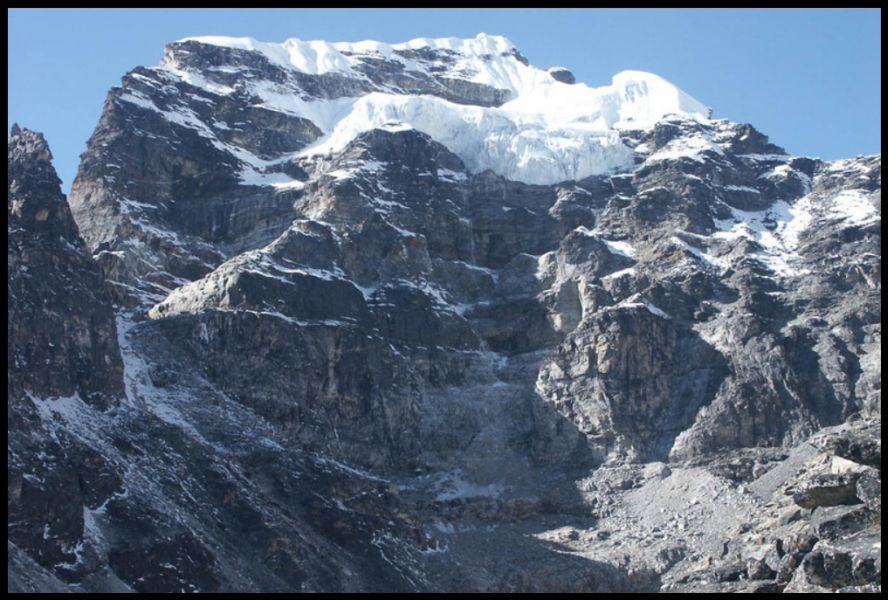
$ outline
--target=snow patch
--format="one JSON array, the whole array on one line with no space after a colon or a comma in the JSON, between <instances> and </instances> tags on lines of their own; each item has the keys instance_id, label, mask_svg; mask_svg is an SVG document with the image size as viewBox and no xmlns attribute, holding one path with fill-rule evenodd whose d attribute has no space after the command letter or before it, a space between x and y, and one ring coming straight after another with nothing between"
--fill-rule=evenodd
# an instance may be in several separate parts
<instances>
[{"instance_id":1,"label":"snow patch","mask_svg":"<svg viewBox=\"0 0 888 600\"><path fill-rule=\"evenodd\" d=\"M300 190L305 186L304 182L299 181L292 178L283 173L261 173L250 167L245 167L240 174L240 181L242 185L265 186L269 186L281 191L286 190Z\"/></svg>"},{"instance_id":2,"label":"snow patch","mask_svg":"<svg viewBox=\"0 0 888 600\"><path fill-rule=\"evenodd\" d=\"M444 473L440 485L440 490L436 497L436 501L449 501L453 500L483 497L497 497L505 491L505 486L499 483L493 483L485 485L478 484L467 480L457 473Z\"/></svg>"},{"instance_id":3,"label":"snow patch","mask_svg":"<svg viewBox=\"0 0 888 600\"><path fill-rule=\"evenodd\" d=\"M674 160L682 158L687 158L701 163L706 161L705 153L711 153L722 157L725 153L720 146L712 140L709 134L699 134L688 137L679 137L671 141L647 158L647 162L657 162L667 160Z\"/></svg>"},{"instance_id":4,"label":"snow patch","mask_svg":"<svg viewBox=\"0 0 888 600\"><path fill-rule=\"evenodd\" d=\"M843 191L826 203L832 219L844 221L845 226L862 226L880 221L880 215L876 208L869 200L864 191L854 189Z\"/></svg>"},{"instance_id":5,"label":"snow patch","mask_svg":"<svg viewBox=\"0 0 888 600\"><path fill-rule=\"evenodd\" d=\"M605 280L614 280L619 279L626 276L632 276L636 274L636 271L634 267L630 267L628 268L622 269L604 276L600 279Z\"/></svg>"},{"instance_id":6,"label":"snow patch","mask_svg":"<svg viewBox=\"0 0 888 600\"><path fill-rule=\"evenodd\" d=\"M803 273L792 264L799 258L797 251L800 235L810 226L813 220L812 206L810 196L805 196L793 205L781 200L776 202L770 208L760 211L743 211L732 207L733 219L718 220L714 221L720 231L714 234L714 238L729 239L746 238L757 242L763 249L756 257L778 275L790 276Z\"/></svg>"},{"instance_id":7,"label":"snow patch","mask_svg":"<svg viewBox=\"0 0 888 600\"><path fill-rule=\"evenodd\" d=\"M601 238L596 230L591 230L584 226L577 226L574 231L585 236L591 237L595 237L605 244L609 252L613 254L618 255L634 260L636 256L636 248L630 243L626 241L612 240Z\"/></svg>"},{"instance_id":8,"label":"snow patch","mask_svg":"<svg viewBox=\"0 0 888 600\"><path fill-rule=\"evenodd\" d=\"M389 483L389 480L376 475L368 471L347 465L330 457L322 456L315 456L313 459L315 463L324 466L331 466L336 469L364 479L382 483Z\"/></svg>"},{"instance_id":9,"label":"snow patch","mask_svg":"<svg viewBox=\"0 0 888 600\"><path fill-rule=\"evenodd\" d=\"M758 194L760 194L760 191L754 188L748 186L732 185L724 185L724 189L732 191L737 191Z\"/></svg>"},{"instance_id":10,"label":"snow patch","mask_svg":"<svg viewBox=\"0 0 888 600\"><path fill-rule=\"evenodd\" d=\"M620 255L635 260L636 250L634 246L628 242L624 241L617 241L600 238L602 242L606 245L609 251L613 254Z\"/></svg>"},{"instance_id":11,"label":"snow patch","mask_svg":"<svg viewBox=\"0 0 888 600\"><path fill-rule=\"evenodd\" d=\"M119 315L117 319L118 342L124 367L124 379L126 399L130 405L140 407L153 414L166 423L183 430L199 441L209 445L200 433L186 420L175 406L175 398L162 389L155 387L150 377L150 366L134 350L129 338L129 333L134 326L133 322Z\"/></svg>"},{"instance_id":12,"label":"snow patch","mask_svg":"<svg viewBox=\"0 0 888 600\"><path fill-rule=\"evenodd\" d=\"M691 245L677 236L671 236L669 240L686 250L709 266L714 268L721 269L728 267L729 263L726 259L714 256L696 247Z\"/></svg>"},{"instance_id":13,"label":"snow patch","mask_svg":"<svg viewBox=\"0 0 888 600\"><path fill-rule=\"evenodd\" d=\"M636 293L616 305L616 307L640 307L647 310L654 315L664 319L671 319L671 317L664 311L649 301L642 295L640 293Z\"/></svg>"}]
</instances>

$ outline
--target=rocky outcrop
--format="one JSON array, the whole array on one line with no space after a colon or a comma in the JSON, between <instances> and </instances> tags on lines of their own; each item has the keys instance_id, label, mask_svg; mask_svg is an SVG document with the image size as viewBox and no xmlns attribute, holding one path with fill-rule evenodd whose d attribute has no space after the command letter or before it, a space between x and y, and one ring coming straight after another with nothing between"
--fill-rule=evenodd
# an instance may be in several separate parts
<instances>
[{"instance_id":1,"label":"rocky outcrop","mask_svg":"<svg viewBox=\"0 0 888 600\"><path fill-rule=\"evenodd\" d=\"M43 570L17 580L22 590L66 582L85 590L188 591L750 591L866 589L881 582L873 544L880 531L880 156L830 162L790 156L749 125L708 119L696 111L607 131L612 170L548 186L517 181L477 166L459 140L432 136L426 111L444 101L477 116L477 127L513 128L490 113L514 92L484 84L473 68L503 59L516 70L527 63L516 53L467 57L454 40L403 47L316 45L311 50L327 57L315 66L298 65L308 50L292 43L286 55L252 40L193 40L171 44L161 67L134 69L111 91L72 190L72 212L111 290L121 330L115 334L107 301L86 295L42 295L95 309L94 340L47 328L47 343L75 339L58 354L42 350L39 359L101 360L119 343L126 363L124 398L120 361L57 384L41 370L23 368L9 389L29 381L52 388L10 407L10 417L32 422L70 461L51 468L21 452L10 469L10 505L36 507L34 481L81 501L49 505L45 517L17 508L21 524L10 537L17 571L34 560ZM23 247L45 238L65 261L28 279L22 268L10 291L29 282L55 290L56 271L94 291L104 286L70 222L52 221L36 203L18 237ZM37 137L10 141L10 199L13 195L13 146L24 173L49 169ZM349 120L378 109L360 100L374 94L395 96L392 121L351 134ZM10 338L26 348L39 319L31 302ZM565 90L571 73L556 69L538 80ZM501 151L493 137L474 150L479 156ZM70 249L55 238L62 229L74 231Z\"/></svg>"},{"instance_id":2,"label":"rocky outcrop","mask_svg":"<svg viewBox=\"0 0 888 600\"><path fill-rule=\"evenodd\" d=\"M8 141L8 393L18 399L28 394L41 398L72 396L78 394L87 402L101 409L114 406L123 394L122 369L112 308L101 275L82 240L60 189L60 182L51 164L51 153L42 135L14 125Z\"/></svg>"},{"instance_id":3,"label":"rocky outcrop","mask_svg":"<svg viewBox=\"0 0 888 600\"><path fill-rule=\"evenodd\" d=\"M740 183L687 189L688 167L701 173L698 159L660 164L656 150L633 177L632 189L643 189L627 203L608 188L595 181L578 193L505 182L488 173L470 178L457 158L420 133L376 131L360 136L337 157L306 169L312 174L294 208L295 223L267 248L240 255L198 282L180 287L150 312L155 317L220 308L236 314L252 311L302 322L348 322L364 331L363 336L415 347L446 349L429 364L440 364L418 380L464 384L468 362L454 372L447 348L463 352L487 349L511 357L558 347L536 381L524 383L586 433L591 451L600 459L701 455L713 448L790 443L873 404L853 391L851 382L866 375L832 370L831 360L845 361L852 338L841 339L826 323L840 322L847 307L822 307L817 318L793 311L794 282L819 277L816 265L790 270L789 262L808 264L792 247L791 231L764 250L753 228L775 211L738 211L720 199L719 188L740 188ZM850 292L861 307L871 306L877 295L864 281ZM674 123L672 135L703 135L698 124ZM733 126L719 125L704 135L733 140ZM801 201L818 218L816 185ZM860 339L871 326L858 322L847 331ZM754 181L774 169L765 164L745 177ZM705 168L725 170L721 154ZM876 239L865 234L857 243L869 247Z\"/></svg>"},{"instance_id":4,"label":"rocky outcrop","mask_svg":"<svg viewBox=\"0 0 888 600\"><path fill-rule=\"evenodd\" d=\"M765 500L765 515L755 515L726 546L724 561L737 560L745 566L740 575L749 582L739 589L751 591L769 580L775 591L802 592L854 591L858 592L875 591L881 584L881 508L868 506L855 496L852 486L843 485L846 480L861 477L863 473L880 483L880 473L875 469L833 454L827 448L843 446L851 440L863 440L880 445L881 430L880 423L853 421L847 424L822 431L783 461L749 484L753 491ZM822 452L811 451L822 447Z\"/></svg>"},{"instance_id":5,"label":"rocky outcrop","mask_svg":"<svg viewBox=\"0 0 888 600\"><path fill-rule=\"evenodd\" d=\"M460 78L453 68L459 59L457 53L423 47L394 50L398 57L414 62L414 68L405 67L404 61L382 55L372 50L347 54L352 61L353 75L299 72L286 68L281 61L274 61L266 54L249 47L239 48L210 45L199 39L185 40L167 45L162 64L185 70L195 70L207 74L209 81L219 86L237 87L246 78L255 78L293 87L307 96L330 99L358 96L374 92L393 91L417 95L434 95L457 103L496 107L509 99L509 90L499 89Z\"/></svg>"},{"instance_id":6,"label":"rocky outcrop","mask_svg":"<svg viewBox=\"0 0 888 600\"><path fill-rule=\"evenodd\" d=\"M42 569L65 568L77 560L77 546L82 540L84 506L98 507L119 485L119 472L113 463L73 437L56 433L47 416L76 404L98 412L111 411L124 399L123 368L111 300L99 270L79 234L51 163L52 156L43 135L14 125L8 139L8 355L7 359L8 419L8 489L9 541L23 567L22 587L52 588L53 576L38 571L27 574L29 561L36 561ZM46 585L36 583L45 577Z\"/></svg>"},{"instance_id":7,"label":"rocky outcrop","mask_svg":"<svg viewBox=\"0 0 888 600\"><path fill-rule=\"evenodd\" d=\"M560 82L568 84L575 84L576 80L574 74L568 69L561 67L552 67L548 71L552 78Z\"/></svg>"},{"instance_id":8,"label":"rocky outcrop","mask_svg":"<svg viewBox=\"0 0 888 600\"><path fill-rule=\"evenodd\" d=\"M640 303L607 311L596 312L581 329L574 331L560 348L554 360L538 382L537 390L545 398L554 400L557 408L578 424L601 459L621 454L628 459L636 458L635 453L649 454L658 438L659 431L667 416L675 334L673 321L655 308Z\"/></svg>"}]
</instances>

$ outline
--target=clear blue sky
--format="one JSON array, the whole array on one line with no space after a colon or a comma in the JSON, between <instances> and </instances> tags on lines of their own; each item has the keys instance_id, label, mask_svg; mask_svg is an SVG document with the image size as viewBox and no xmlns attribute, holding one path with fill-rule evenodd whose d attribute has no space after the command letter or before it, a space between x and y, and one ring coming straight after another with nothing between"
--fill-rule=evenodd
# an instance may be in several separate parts
<instances>
[{"instance_id":1,"label":"clear blue sky","mask_svg":"<svg viewBox=\"0 0 888 600\"><path fill-rule=\"evenodd\" d=\"M578 80L593 86L609 84L612 75L625 69L646 70L663 76L714 109L714 116L753 124L792 153L831 159L881 152L881 10L816 10L496 9L478 10L456 9L298 9L282 10L186 9L8 9L8 126L14 121L47 134L65 190L69 188L86 141L97 123L108 88L119 84L122 75L137 65L156 65L162 57L164 43L192 35L250 36L265 41L282 41L290 37L336 41L372 39L393 43L417 37L471 37L481 32L507 36L535 66L561 65L572 69Z\"/></svg>"}]
</instances>

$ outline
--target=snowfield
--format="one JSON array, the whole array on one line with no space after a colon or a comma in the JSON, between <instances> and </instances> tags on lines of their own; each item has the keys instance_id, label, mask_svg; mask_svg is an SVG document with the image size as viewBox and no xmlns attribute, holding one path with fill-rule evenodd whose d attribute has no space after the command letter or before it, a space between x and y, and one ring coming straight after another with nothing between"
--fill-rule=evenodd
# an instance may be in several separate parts
<instances>
[{"instance_id":1,"label":"snowfield","mask_svg":"<svg viewBox=\"0 0 888 600\"><path fill-rule=\"evenodd\" d=\"M627 169L633 165L633 151L619 141L618 130L650 128L667 114L705 121L711 113L707 107L667 81L649 72L625 71L615 75L610 85L598 87L558 82L549 71L525 64L512 43L504 37L479 34L475 39L417 39L401 44L390 45L378 42L336 43L291 39L279 44L259 42L251 38L196 37L183 40L261 53L272 65L312 75L335 74L360 80L367 77L353 68L362 57L400 62L406 72L430 74L430 62L414 60L397 52L424 49L439 53L446 62L446 78L463 80L509 92L506 103L493 107L459 104L435 96L377 92L357 97L326 99L306 98L301 90L268 81L254 81L249 90L262 99L262 107L310 119L324 132L324 136L299 154L307 156L336 152L361 133L376 128L412 128L424 132L459 156L470 170L477 172L489 169L509 179L536 184L549 184ZM233 92L167 60L161 68L213 94Z\"/></svg>"}]
</instances>

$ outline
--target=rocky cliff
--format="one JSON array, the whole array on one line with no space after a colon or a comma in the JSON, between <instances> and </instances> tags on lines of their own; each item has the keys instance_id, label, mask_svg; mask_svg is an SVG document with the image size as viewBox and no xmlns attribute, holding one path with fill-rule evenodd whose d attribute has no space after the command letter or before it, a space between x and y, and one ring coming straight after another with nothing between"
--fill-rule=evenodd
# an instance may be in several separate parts
<instances>
[{"instance_id":1,"label":"rocky cliff","mask_svg":"<svg viewBox=\"0 0 888 600\"><path fill-rule=\"evenodd\" d=\"M19 587L157 591L276 590L749 591L880 587L881 156L829 162L788 155L751 126L713 119L705 106L655 75L626 71L602 89L577 84L567 69L537 70L504 38L481 36L473 40L417 40L399 45L195 38L172 43L159 67L134 69L110 93L71 192L70 207L93 257L35 274L35 300L9 317L23 332L48 331L60 360L73 360L84 334L52 328L35 305L63 295L66 275L96 291L107 281L117 314L116 333L107 301L79 301L106 316L93 326L89 374L101 390L28 387L61 369L29 363L10 375L10 419L34 412L43 434L68 436L113 467L104 490L67 523L69 537L40 542L10 535L10 572L21 573ZM10 137L10 216L22 189L52 183L56 208L64 208L44 144L23 158L21 132ZM13 222L10 217L10 296L29 271L13 261ZM59 222L74 250L83 249L69 216ZM9 335L21 355L38 338ZM65 557L40 553L41 543L70 549ZM29 512L21 525L35 531L46 519ZM40 239L41 231L23 227L23 245ZM84 495L96 488L75 466ZM99 369L100 348L115 355Z\"/></svg>"},{"instance_id":2,"label":"rocky cliff","mask_svg":"<svg viewBox=\"0 0 888 600\"><path fill-rule=\"evenodd\" d=\"M51 153L43 136L15 125L8 139L8 306L7 340L8 436L8 536L11 552L26 552L41 564L65 569L76 557L84 526L84 507L96 508L119 483L119 474L106 457L80 440L76 432L58 431L53 416L71 409L100 414L111 413L124 397L123 370L111 300L101 274L78 232L51 161Z\"/></svg>"}]
</instances>

